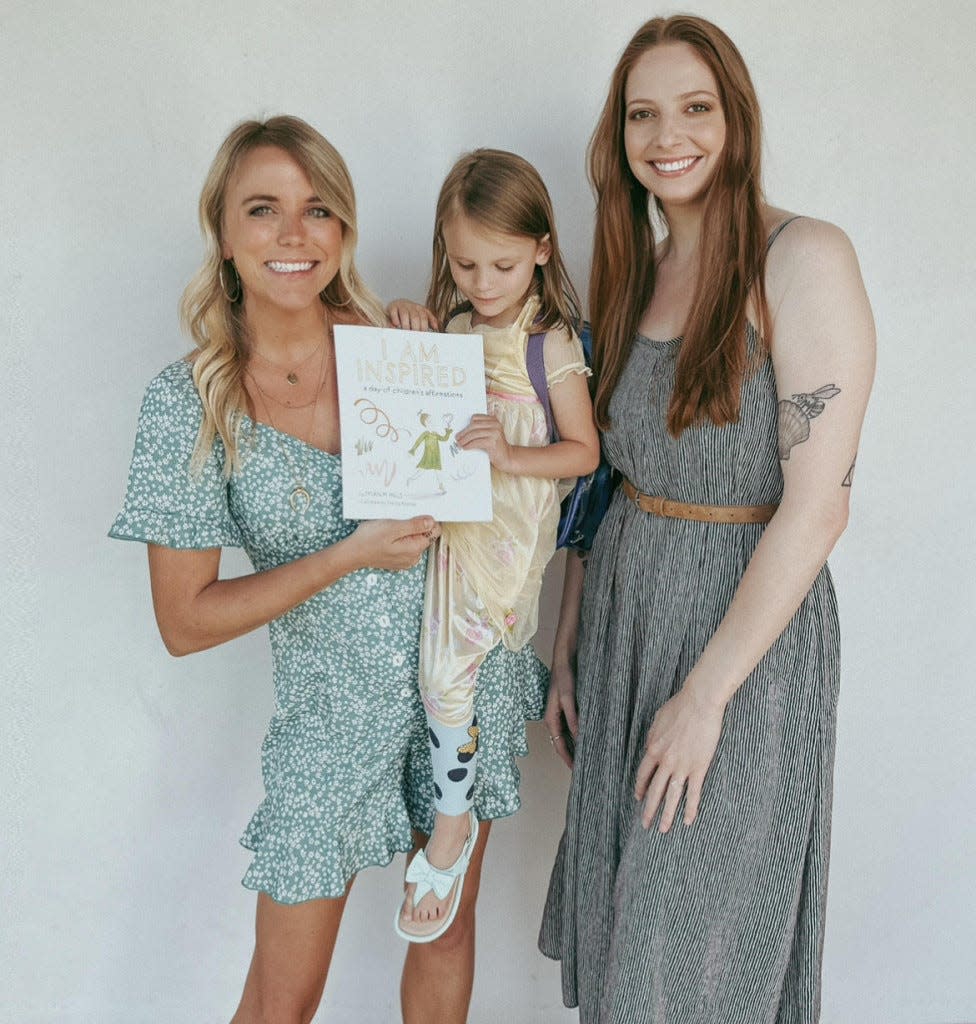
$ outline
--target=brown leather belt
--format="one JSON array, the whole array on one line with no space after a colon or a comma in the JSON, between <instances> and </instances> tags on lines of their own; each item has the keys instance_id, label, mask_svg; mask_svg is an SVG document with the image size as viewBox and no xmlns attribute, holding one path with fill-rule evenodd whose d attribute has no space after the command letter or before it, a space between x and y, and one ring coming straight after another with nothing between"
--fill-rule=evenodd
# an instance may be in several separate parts
<instances>
[{"instance_id":1,"label":"brown leather belt","mask_svg":"<svg viewBox=\"0 0 976 1024\"><path fill-rule=\"evenodd\" d=\"M622 483L623 490L627 498L635 503L639 509L647 513L659 516L704 522L732 524L767 523L778 508L777 504L738 506L719 506L691 504L643 494L628 480L624 479Z\"/></svg>"}]
</instances>

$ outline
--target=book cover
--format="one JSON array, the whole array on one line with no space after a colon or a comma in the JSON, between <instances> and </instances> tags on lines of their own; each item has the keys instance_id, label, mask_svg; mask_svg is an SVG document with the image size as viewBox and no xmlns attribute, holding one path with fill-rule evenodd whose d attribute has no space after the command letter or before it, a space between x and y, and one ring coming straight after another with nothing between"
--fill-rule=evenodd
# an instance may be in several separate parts
<instances>
[{"instance_id":1,"label":"book cover","mask_svg":"<svg viewBox=\"0 0 976 1024\"><path fill-rule=\"evenodd\" d=\"M426 513L444 522L489 521L492 515L490 462L483 451L461 451L453 437L468 424L472 415L486 412L483 342L481 335L445 334L372 327L337 325L334 329L340 417L344 517L353 519L404 518Z\"/></svg>"}]
</instances>

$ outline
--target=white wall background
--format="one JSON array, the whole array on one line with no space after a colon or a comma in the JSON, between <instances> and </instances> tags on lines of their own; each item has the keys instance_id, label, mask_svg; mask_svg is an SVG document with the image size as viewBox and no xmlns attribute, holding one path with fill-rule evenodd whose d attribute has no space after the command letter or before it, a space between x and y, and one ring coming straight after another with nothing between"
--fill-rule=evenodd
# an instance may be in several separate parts
<instances>
[{"instance_id":1,"label":"white wall background","mask_svg":"<svg viewBox=\"0 0 976 1024\"><path fill-rule=\"evenodd\" d=\"M383 297L424 293L434 195L458 153L479 144L515 149L536 164L551 187L571 271L584 286L592 208L582 158L617 53L654 4L502 1L400 5L380 1L96 2L0 2L0 168L0 415L2 610L0 1021L6 1024L163 1024L226 1021L236 1003L251 946L253 897L237 885L248 858L235 839L262 795L257 752L271 703L269 655L263 633L186 660L169 660L154 631L143 551L104 539L122 494L140 395L149 377L187 348L177 330L175 304L201 253L194 208L206 169L223 134L241 117L292 111L323 130L349 161L361 206L361 269ZM695 0L694 10L721 23L745 52L765 108L768 194L776 203L842 224L857 246L879 324L880 369L858 464L852 524L832 560L841 601L845 646L824 998L826 1024L928 1024L976 1020L973 753L973 457L973 112L976 5L970 1ZM534 726L521 814L492 832L472 1021L563 1022L557 967L534 952L534 939L568 780ZM400 886L400 866L366 872L354 888L319 1021L394 1021L401 947L388 926ZM558 579L547 596L551 624Z\"/></svg>"}]
</instances>

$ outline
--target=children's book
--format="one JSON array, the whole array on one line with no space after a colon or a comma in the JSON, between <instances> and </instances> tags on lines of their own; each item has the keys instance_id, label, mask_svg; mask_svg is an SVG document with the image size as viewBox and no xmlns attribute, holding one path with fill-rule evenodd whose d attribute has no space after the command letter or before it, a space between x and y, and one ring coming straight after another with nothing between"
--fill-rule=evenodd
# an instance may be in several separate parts
<instances>
[{"instance_id":1,"label":"children's book","mask_svg":"<svg viewBox=\"0 0 976 1024\"><path fill-rule=\"evenodd\" d=\"M483 340L480 335L446 334L336 324L334 329L340 417L344 516L351 519L406 518L426 513L443 522L488 521L492 516L490 462L485 452L460 450L454 436L468 424L473 414L486 412Z\"/></svg>"}]
</instances>

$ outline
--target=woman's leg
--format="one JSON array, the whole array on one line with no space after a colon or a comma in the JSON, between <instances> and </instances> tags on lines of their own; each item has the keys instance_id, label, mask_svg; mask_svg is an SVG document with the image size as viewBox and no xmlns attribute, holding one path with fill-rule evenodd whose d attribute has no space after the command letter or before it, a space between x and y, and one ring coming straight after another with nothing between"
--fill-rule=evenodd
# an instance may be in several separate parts
<instances>
[{"instance_id":1,"label":"woman's leg","mask_svg":"<svg viewBox=\"0 0 976 1024\"><path fill-rule=\"evenodd\" d=\"M457 914L452 926L438 939L426 944L411 943L408 948L401 983L401 1003L404 1024L463 1024L467 1020L474 975L475 949L475 910L484 853L491 825L490 820L479 823L479 835L471 857ZM427 838L416 832L414 836L417 850L425 844Z\"/></svg>"},{"instance_id":2,"label":"woman's leg","mask_svg":"<svg viewBox=\"0 0 976 1024\"><path fill-rule=\"evenodd\" d=\"M231 1024L307 1024L312 1020L322 995L341 919L349 890L347 886L346 894L336 899L319 899L292 905L278 904L265 893L259 893L257 899L255 948L241 1000Z\"/></svg>"}]
</instances>

